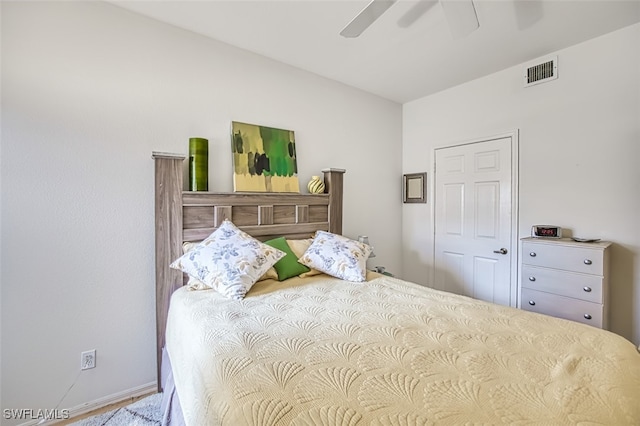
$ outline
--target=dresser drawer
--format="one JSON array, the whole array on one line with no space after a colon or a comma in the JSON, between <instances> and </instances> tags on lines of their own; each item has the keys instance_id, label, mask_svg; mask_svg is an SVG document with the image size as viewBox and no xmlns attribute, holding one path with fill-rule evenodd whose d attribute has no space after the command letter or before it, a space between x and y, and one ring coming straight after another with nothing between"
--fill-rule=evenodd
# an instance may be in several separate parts
<instances>
[{"instance_id":1,"label":"dresser drawer","mask_svg":"<svg viewBox=\"0 0 640 426\"><path fill-rule=\"evenodd\" d=\"M604 271L603 258L603 250L556 244L544 244L525 241L522 245L522 260L523 264L552 268L597 275L603 275Z\"/></svg>"},{"instance_id":2,"label":"dresser drawer","mask_svg":"<svg viewBox=\"0 0 640 426\"><path fill-rule=\"evenodd\" d=\"M535 312L575 321L601 328L603 325L603 305L567 297L524 288L521 291L522 301L521 306L523 310Z\"/></svg>"},{"instance_id":3,"label":"dresser drawer","mask_svg":"<svg viewBox=\"0 0 640 426\"><path fill-rule=\"evenodd\" d=\"M595 275L582 274L553 269L544 268L527 265L522 265L522 287L560 295L596 303L603 303L603 277Z\"/></svg>"}]
</instances>

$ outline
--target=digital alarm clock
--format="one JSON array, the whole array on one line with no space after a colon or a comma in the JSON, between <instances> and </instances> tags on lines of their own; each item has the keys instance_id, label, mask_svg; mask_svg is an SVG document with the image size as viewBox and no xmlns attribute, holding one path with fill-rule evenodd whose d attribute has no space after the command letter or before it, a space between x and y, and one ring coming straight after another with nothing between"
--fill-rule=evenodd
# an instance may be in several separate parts
<instances>
[{"instance_id":1,"label":"digital alarm clock","mask_svg":"<svg viewBox=\"0 0 640 426\"><path fill-rule=\"evenodd\" d=\"M562 238L562 229L560 226L550 225L533 225L531 232L532 237L557 238Z\"/></svg>"}]
</instances>

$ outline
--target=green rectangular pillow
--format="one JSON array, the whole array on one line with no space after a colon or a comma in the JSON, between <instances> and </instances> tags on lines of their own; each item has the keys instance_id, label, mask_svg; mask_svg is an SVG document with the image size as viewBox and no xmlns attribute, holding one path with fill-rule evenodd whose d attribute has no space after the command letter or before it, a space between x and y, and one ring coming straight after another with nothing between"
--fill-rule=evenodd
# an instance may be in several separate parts
<instances>
[{"instance_id":1,"label":"green rectangular pillow","mask_svg":"<svg viewBox=\"0 0 640 426\"><path fill-rule=\"evenodd\" d=\"M297 276L310 270L309 268L299 263L297 257L289 246L284 237L280 237L264 242L264 243L280 250L287 254L282 258L273 266L277 273L279 281L283 281L289 278Z\"/></svg>"}]
</instances>

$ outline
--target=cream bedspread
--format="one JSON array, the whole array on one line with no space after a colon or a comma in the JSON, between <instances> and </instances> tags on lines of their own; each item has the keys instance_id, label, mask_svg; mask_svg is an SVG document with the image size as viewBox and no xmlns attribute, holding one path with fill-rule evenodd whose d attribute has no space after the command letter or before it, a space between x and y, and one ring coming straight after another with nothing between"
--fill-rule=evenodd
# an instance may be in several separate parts
<instances>
[{"instance_id":1,"label":"cream bedspread","mask_svg":"<svg viewBox=\"0 0 640 426\"><path fill-rule=\"evenodd\" d=\"M389 277L380 277L364 283L350 283L322 275L310 278L259 282L241 302L224 299L212 291L176 291L171 300L167 331L167 349L172 362L178 394L187 425L412 425L445 424L640 424L640 355L630 342L614 334L591 327L437 291Z\"/></svg>"}]
</instances>

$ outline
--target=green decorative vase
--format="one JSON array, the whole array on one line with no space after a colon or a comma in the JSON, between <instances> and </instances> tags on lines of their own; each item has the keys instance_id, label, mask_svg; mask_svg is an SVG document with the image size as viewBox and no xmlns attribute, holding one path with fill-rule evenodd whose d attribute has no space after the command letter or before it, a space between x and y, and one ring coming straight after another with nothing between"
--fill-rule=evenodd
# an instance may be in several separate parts
<instances>
[{"instance_id":1,"label":"green decorative vase","mask_svg":"<svg viewBox=\"0 0 640 426\"><path fill-rule=\"evenodd\" d=\"M208 191L208 139L200 138L189 138L189 191Z\"/></svg>"},{"instance_id":2,"label":"green decorative vase","mask_svg":"<svg viewBox=\"0 0 640 426\"><path fill-rule=\"evenodd\" d=\"M320 176L312 176L312 177L307 186L309 193L314 194L320 194L324 193L325 188L325 184L324 183L319 177Z\"/></svg>"}]
</instances>

